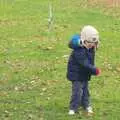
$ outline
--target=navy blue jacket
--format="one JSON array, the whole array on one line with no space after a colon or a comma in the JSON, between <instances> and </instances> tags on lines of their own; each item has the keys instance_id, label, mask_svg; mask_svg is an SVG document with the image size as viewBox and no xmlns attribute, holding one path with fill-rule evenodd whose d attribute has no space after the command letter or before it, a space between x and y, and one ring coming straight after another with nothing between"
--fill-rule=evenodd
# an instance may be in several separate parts
<instances>
[{"instance_id":1,"label":"navy blue jacket","mask_svg":"<svg viewBox=\"0 0 120 120\"><path fill-rule=\"evenodd\" d=\"M94 66L94 62L95 52L94 48L88 49L83 46L83 48L81 45L80 47L74 48L72 48L73 50L69 58L67 69L67 76L68 80L73 81L79 81L90 80L91 76L92 75L96 75L96 67ZM70 46L69 46L70 48L72 47Z\"/></svg>"}]
</instances>

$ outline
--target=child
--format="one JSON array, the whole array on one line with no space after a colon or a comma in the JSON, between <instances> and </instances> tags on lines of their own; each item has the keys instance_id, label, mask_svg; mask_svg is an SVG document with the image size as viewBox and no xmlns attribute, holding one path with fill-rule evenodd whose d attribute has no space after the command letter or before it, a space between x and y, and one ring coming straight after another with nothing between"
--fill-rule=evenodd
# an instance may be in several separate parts
<instances>
[{"instance_id":1,"label":"child","mask_svg":"<svg viewBox=\"0 0 120 120\"><path fill-rule=\"evenodd\" d=\"M95 51L98 45L99 41L99 34L97 30L93 27L89 25L85 26L84 26L82 30L80 35L75 35L71 41L70 40L69 47L73 49L73 50L69 58L67 72L67 77L72 83L72 94L70 102L70 106L69 115L73 115L77 112L80 105L86 110L88 114L92 114L93 113L92 108L90 104L90 97L88 87L88 82L90 79L92 74L93 75L99 75L100 73L100 69L99 69L94 65L94 61Z\"/></svg>"}]
</instances>

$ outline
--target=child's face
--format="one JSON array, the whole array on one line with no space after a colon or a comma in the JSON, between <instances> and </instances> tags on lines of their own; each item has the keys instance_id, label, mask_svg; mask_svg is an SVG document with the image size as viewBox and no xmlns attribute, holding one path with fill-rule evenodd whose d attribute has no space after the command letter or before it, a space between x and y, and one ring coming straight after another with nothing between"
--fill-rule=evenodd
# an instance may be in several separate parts
<instances>
[{"instance_id":1,"label":"child's face","mask_svg":"<svg viewBox=\"0 0 120 120\"><path fill-rule=\"evenodd\" d=\"M85 45L88 49L91 48L96 47L96 43L95 42L91 42L85 41Z\"/></svg>"}]
</instances>

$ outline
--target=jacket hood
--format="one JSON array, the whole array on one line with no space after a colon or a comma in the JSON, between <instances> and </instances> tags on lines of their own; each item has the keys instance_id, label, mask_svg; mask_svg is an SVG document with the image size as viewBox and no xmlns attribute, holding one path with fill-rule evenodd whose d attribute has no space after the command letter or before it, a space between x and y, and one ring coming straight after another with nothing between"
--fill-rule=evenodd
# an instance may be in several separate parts
<instances>
[{"instance_id":1,"label":"jacket hood","mask_svg":"<svg viewBox=\"0 0 120 120\"><path fill-rule=\"evenodd\" d=\"M73 36L70 40L68 44L68 47L72 49L76 49L80 47L82 47L82 42L79 34L77 34Z\"/></svg>"}]
</instances>

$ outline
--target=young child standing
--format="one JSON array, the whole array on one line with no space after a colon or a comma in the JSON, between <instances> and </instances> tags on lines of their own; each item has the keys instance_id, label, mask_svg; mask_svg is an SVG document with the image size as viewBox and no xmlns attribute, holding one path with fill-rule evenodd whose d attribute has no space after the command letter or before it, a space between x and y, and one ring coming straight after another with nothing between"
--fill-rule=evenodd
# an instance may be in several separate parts
<instances>
[{"instance_id":1,"label":"young child standing","mask_svg":"<svg viewBox=\"0 0 120 120\"><path fill-rule=\"evenodd\" d=\"M79 106L81 106L86 110L88 114L92 114L93 113L92 108L90 102L90 96L88 86L88 82L91 78L91 75L99 75L101 71L97 68L94 64L95 51L98 45L99 41L99 35L98 31L92 26L88 25L82 28L80 35L75 35L73 38L73 39L74 40L69 43L69 47L73 49L73 50L69 58L67 70L67 76L68 80L70 80L72 84L72 94L70 102L69 115L74 115L78 110ZM73 42L75 43L72 43Z\"/></svg>"}]
</instances>

